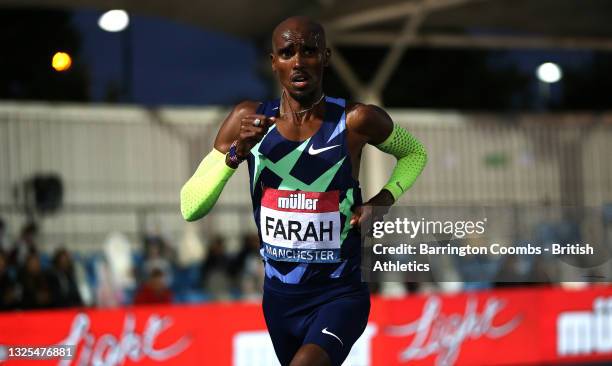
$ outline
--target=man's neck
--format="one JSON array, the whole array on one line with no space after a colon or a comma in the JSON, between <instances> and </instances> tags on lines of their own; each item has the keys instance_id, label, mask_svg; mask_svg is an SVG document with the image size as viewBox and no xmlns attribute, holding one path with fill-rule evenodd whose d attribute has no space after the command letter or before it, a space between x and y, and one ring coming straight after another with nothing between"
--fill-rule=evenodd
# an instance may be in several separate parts
<instances>
[{"instance_id":1,"label":"man's neck","mask_svg":"<svg viewBox=\"0 0 612 366\"><path fill-rule=\"evenodd\" d=\"M318 117L320 113L323 109L321 107L324 96L322 89L306 96L296 97L292 96L284 90L281 99L281 108L283 116L280 116L299 123Z\"/></svg>"},{"instance_id":2,"label":"man's neck","mask_svg":"<svg viewBox=\"0 0 612 366\"><path fill-rule=\"evenodd\" d=\"M320 89L306 95L294 96L285 90L283 98L288 105L292 108L294 112L297 112L312 107L315 103L319 102L323 95L323 91L324 90Z\"/></svg>"}]
</instances>

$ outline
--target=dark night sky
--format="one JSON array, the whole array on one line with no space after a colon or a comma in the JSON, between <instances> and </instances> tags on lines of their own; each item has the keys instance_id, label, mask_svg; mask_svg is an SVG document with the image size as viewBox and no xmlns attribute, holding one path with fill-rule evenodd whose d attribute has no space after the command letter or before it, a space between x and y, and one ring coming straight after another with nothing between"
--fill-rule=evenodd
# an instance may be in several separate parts
<instances>
[{"instance_id":1,"label":"dark night sky","mask_svg":"<svg viewBox=\"0 0 612 366\"><path fill-rule=\"evenodd\" d=\"M144 105L230 105L247 98L260 100L268 96L268 87L258 72L262 59L258 58L255 42L238 39L228 35L170 21L165 19L130 15L131 38L133 47L132 76L132 95L131 102ZM99 28L97 22L102 12L89 10L77 10L73 16L73 24L81 36L81 62L88 69L90 94L92 102L104 102L110 86L114 85L116 90L122 86L122 35L118 33L108 33ZM592 60L592 51L520 50L492 50L485 54L487 67L491 71L498 69L503 73L504 68L516 68L519 76L528 79L528 89L520 92L523 99L518 108L539 109L541 98L539 86L535 73L537 66L544 62L556 62L565 70L588 70ZM565 93L563 80L551 86L551 100L553 104L562 100ZM370 62L365 69L368 74L358 74L363 81L373 75L374 64ZM374 60L368 52L359 56ZM360 57L351 60L355 62L363 61ZM464 91L469 93L471 82ZM410 67L408 62L404 67Z\"/></svg>"},{"instance_id":2,"label":"dark night sky","mask_svg":"<svg viewBox=\"0 0 612 366\"><path fill-rule=\"evenodd\" d=\"M251 43L218 33L211 32L161 19L130 15L130 22L133 44L133 65L132 94L134 102L147 105L168 104L192 105L233 103L244 98L263 98L266 94L265 83L256 76L257 61L255 49ZM93 101L102 101L108 84L112 82L121 83L122 73L121 34L102 31L96 24L101 13L96 11L76 11L72 20L81 33L84 61L89 65L91 76L91 94Z\"/></svg>"},{"instance_id":3,"label":"dark night sky","mask_svg":"<svg viewBox=\"0 0 612 366\"><path fill-rule=\"evenodd\" d=\"M541 101L534 99L540 97L539 92L540 83L536 76L536 70L541 63L549 62L553 62L559 65L562 70L568 70L568 68L578 69L587 67L593 57L591 51L585 50L538 50L528 49L526 50L514 50L506 52L502 52L498 55L494 54L490 57L489 62L492 68L501 67L511 64L516 65L520 72L530 77L530 94L534 97L533 104L535 106L539 105ZM559 82L550 84L551 97L552 101L557 101L561 98L563 91L563 79Z\"/></svg>"}]
</instances>

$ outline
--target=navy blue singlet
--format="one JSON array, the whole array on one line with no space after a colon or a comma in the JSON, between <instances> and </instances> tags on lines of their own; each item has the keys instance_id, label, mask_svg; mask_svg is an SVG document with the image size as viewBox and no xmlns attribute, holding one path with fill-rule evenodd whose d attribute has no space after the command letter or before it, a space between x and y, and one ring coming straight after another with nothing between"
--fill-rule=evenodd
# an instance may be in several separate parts
<instances>
[{"instance_id":1,"label":"navy blue singlet","mask_svg":"<svg viewBox=\"0 0 612 366\"><path fill-rule=\"evenodd\" d=\"M345 99L325 97L325 112L323 122L315 134L305 141L292 141L283 137L275 126L271 127L260 143L253 147L248 157L251 193L254 217L261 242L261 253L265 262L266 285L280 287L297 284L318 286L339 281L355 283L361 281L360 270L361 243L359 230L350 227L351 208L363 204L359 182L352 177L352 168L347 146ZM278 116L280 99L261 103L256 113L268 116Z\"/></svg>"}]
</instances>

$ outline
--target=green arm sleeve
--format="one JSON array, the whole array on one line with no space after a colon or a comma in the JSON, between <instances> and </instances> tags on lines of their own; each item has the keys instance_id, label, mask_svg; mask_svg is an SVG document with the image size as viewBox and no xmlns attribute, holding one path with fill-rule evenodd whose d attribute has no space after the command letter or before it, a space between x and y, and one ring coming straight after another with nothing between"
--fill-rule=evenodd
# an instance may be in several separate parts
<instances>
[{"instance_id":1,"label":"green arm sleeve","mask_svg":"<svg viewBox=\"0 0 612 366\"><path fill-rule=\"evenodd\" d=\"M393 155L398 160L389 180L383 188L389 191L393 196L396 202L402 194L411 187L426 165L427 159L427 154L423 145L405 129L394 123L392 132L386 140L380 144L374 146L386 153Z\"/></svg>"},{"instance_id":2,"label":"green arm sleeve","mask_svg":"<svg viewBox=\"0 0 612 366\"><path fill-rule=\"evenodd\" d=\"M217 150L213 149L202 161L193 175L183 186L180 193L181 212L184 219L188 221L194 221L206 215L213 207L220 195L227 181L233 174L236 170L226 165L225 160L225 154Z\"/></svg>"}]
</instances>

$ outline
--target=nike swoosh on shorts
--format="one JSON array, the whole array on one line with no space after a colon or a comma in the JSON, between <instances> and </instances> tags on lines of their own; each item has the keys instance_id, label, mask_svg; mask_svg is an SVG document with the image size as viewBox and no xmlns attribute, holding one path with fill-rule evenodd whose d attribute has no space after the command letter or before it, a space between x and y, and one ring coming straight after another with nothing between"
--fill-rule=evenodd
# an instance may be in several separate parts
<instances>
[{"instance_id":1,"label":"nike swoosh on shorts","mask_svg":"<svg viewBox=\"0 0 612 366\"><path fill-rule=\"evenodd\" d=\"M343 343L340 338L336 335L328 331L326 326L326 328L322 329L321 333L326 334L332 336L338 340L341 344L343 347Z\"/></svg>"}]
</instances>

